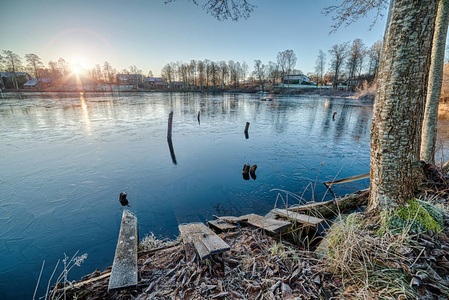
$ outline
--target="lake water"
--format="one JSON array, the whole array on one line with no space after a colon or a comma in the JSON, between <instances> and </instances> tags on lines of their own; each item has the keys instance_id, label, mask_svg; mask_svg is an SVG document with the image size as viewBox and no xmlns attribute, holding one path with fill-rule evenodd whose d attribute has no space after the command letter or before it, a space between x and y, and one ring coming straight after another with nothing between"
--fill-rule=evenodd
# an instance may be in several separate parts
<instances>
[{"instance_id":1,"label":"lake water","mask_svg":"<svg viewBox=\"0 0 449 300\"><path fill-rule=\"evenodd\" d=\"M158 236L175 238L178 234L178 223L211 220L213 215L239 215L253 212L265 215L274 206L280 189L300 194L306 199L329 199L321 182L369 172L369 133L373 104L356 100L309 97L275 97L275 102L262 102L257 95L238 94L234 95L147 93L115 96L109 95L74 94L70 95L29 93L20 95L5 94L0 101L0 185L2 197L0 201L0 299L32 298L42 262L46 262L37 296L43 296L49 278L58 259L76 252L88 253L88 259L69 273L69 279L76 279L98 268L103 269L112 264L123 209L118 200L119 192L127 191L132 211L138 216L141 238L150 231ZM176 163L170 153L166 138L168 113L173 110L173 147ZM334 192L340 195L368 186L368 180L335 187ZM244 180L241 171L244 164L257 164L256 179ZM248 139L243 132L246 122L250 122ZM289 204L297 203L289 197ZM200 124L196 118L200 111ZM283 206L281 198L277 206Z\"/></svg>"}]
</instances>

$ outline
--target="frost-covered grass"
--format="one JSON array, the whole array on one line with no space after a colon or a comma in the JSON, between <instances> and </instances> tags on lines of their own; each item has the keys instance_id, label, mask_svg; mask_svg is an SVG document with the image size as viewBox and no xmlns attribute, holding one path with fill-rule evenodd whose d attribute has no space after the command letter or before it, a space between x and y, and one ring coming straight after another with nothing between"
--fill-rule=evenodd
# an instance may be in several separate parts
<instances>
[{"instance_id":1,"label":"frost-covered grass","mask_svg":"<svg viewBox=\"0 0 449 300\"><path fill-rule=\"evenodd\" d=\"M179 243L179 239L177 240L171 240L167 238L161 239L159 239L151 232L145 236L141 241L139 245L139 250L142 251L149 251L155 249L164 247L168 247Z\"/></svg>"},{"instance_id":2,"label":"frost-covered grass","mask_svg":"<svg viewBox=\"0 0 449 300\"><path fill-rule=\"evenodd\" d=\"M366 224L364 215L360 213L354 213L334 224L328 233L326 249L327 255L323 265L329 272L334 273L342 279L343 286L342 295L359 299L400 299L412 299L416 298L416 292L408 285L411 278L409 274L400 268L400 263L406 259L400 255L399 249L408 246L407 240L409 236L394 235L386 231L380 236Z\"/></svg>"}]
</instances>

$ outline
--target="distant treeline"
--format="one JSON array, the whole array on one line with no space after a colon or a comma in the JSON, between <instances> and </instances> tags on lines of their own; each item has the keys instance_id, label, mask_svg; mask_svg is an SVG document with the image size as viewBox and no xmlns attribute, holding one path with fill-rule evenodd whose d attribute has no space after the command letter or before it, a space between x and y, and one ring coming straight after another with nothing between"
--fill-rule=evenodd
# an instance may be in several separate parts
<instances>
[{"instance_id":1,"label":"distant treeline","mask_svg":"<svg viewBox=\"0 0 449 300\"><path fill-rule=\"evenodd\" d=\"M265 64L259 60L254 60L254 69L250 71L247 62L230 61L192 60L188 63L180 62L170 62L163 67L160 73L163 80L169 83L176 82L181 82L185 87L202 89L209 88L239 88L245 86L257 84L263 88L266 84L275 84L283 82L285 76L303 74L301 70L295 69L297 58L293 50L285 50L277 54L275 61L270 61ZM348 42L333 45L328 51L328 56L324 51L319 50L316 61L314 72L306 73L313 83L324 85L324 84L333 84L335 88L342 83L352 89L362 85L364 81L371 83L374 79L379 65L382 42L378 41L368 48L361 39L355 39L352 43ZM79 66L74 65L62 58L55 61L49 61L46 67L38 55L31 53L25 55L25 67L21 57L12 51L8 50L3 50L0 56L0 69L4 72L27 72L36 79L49 79L54 85L63 84L63 80L75 71L79 72ZM146 74L135 65L119 71L111 66L106 60L102 65L96 64L93 68L81 71L87 79L96 84L116 84L116 74L140 74L144 77L154 77L152 70ZM11 79L2 78L3 87L10 88L21 88L26 81L25 77L15 76Z\"/></svg>"}]
</instances>

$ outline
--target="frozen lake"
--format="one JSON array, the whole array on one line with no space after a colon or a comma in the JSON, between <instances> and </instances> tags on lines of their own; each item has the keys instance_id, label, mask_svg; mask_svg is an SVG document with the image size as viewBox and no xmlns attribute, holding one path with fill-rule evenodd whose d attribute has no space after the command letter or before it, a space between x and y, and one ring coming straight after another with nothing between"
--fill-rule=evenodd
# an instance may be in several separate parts
<instances>
[{"instance_id":1,"label":"frozen lake","mask_svg":"<svg viewBox=\"0 0 449 300\"><path fill-rule=\"evenodd\" d=\"M138 216L141 239L147 233L173 238L178 235L178 223L211 220L213 215L239 215L252 212L264 214L274 207L278 193L272 188L303 194L305 199L329 199L321 182L369 172L369 133L373 104L356 100L302 97L275 97L275 102L260 102L259 96L242 94L232 95L147 93L116 96L83 94L60 95L54 94L27 93L20 95L5 94L5 98L0 100L0 189L3 195L0 204L0 299L32 298L42 262L46 261L38 296L43 296L49 278L58 259L76 252L88 253L88 257L81 267L75 267L69 274L70 279L78 279L86 273L112 265L122 211L118 198L120 192L127 191L132 211ZM173 126L173 147L176 160L174 165L167 142L167 119L170 111L174 111ZM340 195L368 186L368 180L338 186L333 190ZM258 165L256 180L243 180L241 170L245 163ZM243 133L246 122L250 122L248 140ZM196 121L200 111L201 122Z\"/></svg>"}]
</instances>

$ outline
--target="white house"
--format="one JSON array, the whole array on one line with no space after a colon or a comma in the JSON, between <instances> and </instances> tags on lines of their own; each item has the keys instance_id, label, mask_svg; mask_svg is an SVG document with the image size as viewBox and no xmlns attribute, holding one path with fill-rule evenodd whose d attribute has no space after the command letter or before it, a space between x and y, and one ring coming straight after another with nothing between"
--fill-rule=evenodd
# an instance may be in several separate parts
<instances>
[{"instance_id":1,"label":"white house","mask_svg":"<svg viewBox=\"0 0 449 300\"><path fill-rule=\"evenodd\" d=\"M303 74L298 74L300 75L286 75L283 81L284 84L300 84L304 83L308 84L311 82L310 78Z\"/></svg>"}]
</instances>

